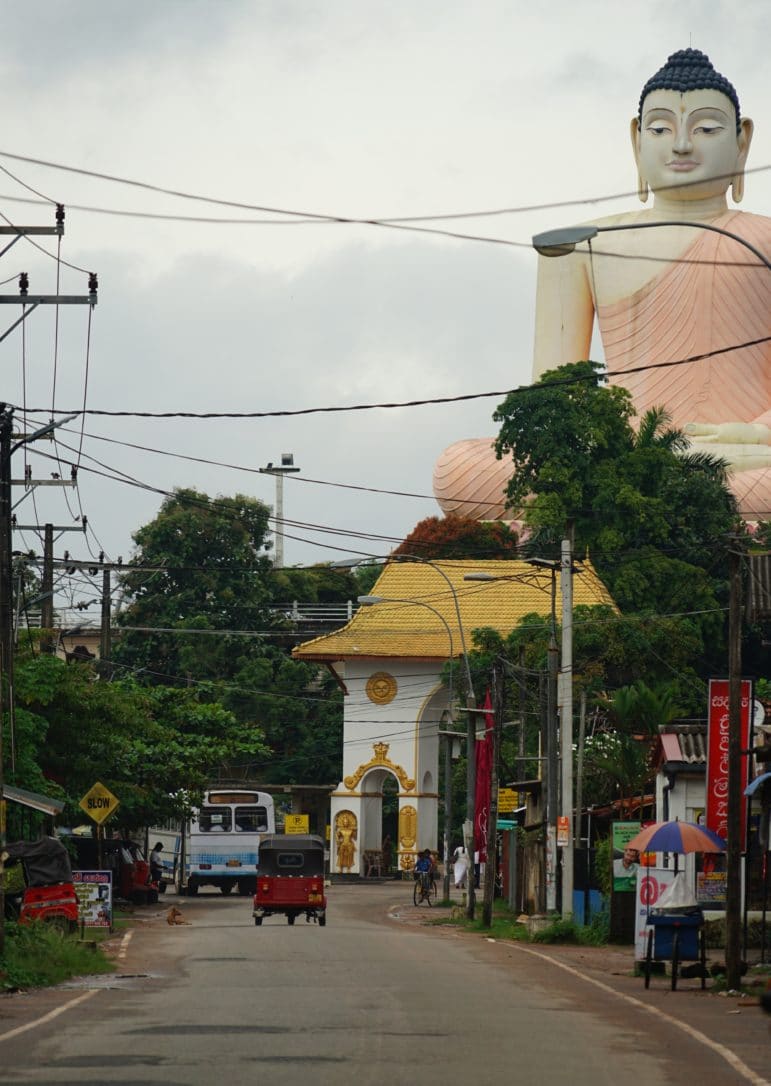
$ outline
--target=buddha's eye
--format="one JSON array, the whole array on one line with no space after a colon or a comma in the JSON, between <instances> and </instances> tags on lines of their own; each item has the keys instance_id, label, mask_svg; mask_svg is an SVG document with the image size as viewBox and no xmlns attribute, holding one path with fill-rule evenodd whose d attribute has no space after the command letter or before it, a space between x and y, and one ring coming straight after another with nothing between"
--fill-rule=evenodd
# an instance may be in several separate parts
<instances>
[{"instance_id":1,"label":"buddha's eye","mask_svg":"<svg viewBox=\"0 0 771 1086\"><path fill-rule=\"evenodd\" d=\"M651 124L647 126L647 131L655 136L660 136L670 132L671 130L669 125L662 123L660 124Z\"/></svg>"},{"instance_id":2,"label":"buddha's eye","mask_svg":"<svg viewBox=\"0 0 771 1086\"><path fill-rule=\"evenodd\" d=\"M711 124L702 124L694 128L694 134L698 133L710 136L723 131L723 126Z\"/></svg>"}]
</instances>

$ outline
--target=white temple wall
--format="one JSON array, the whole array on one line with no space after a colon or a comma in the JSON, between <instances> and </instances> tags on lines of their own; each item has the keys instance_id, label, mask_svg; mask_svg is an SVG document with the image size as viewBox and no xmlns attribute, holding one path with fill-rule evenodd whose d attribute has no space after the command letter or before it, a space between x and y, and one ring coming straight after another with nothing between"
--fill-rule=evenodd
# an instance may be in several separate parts
<instances>
[{"instance_id":1,"label":"white temple wall","mask_svg":"<svg viewBox=\"0 0 771 1086\"><path fill-rule=\"evenodd\" d=\"M399 812L397 839L393 844L398 870L411 871L418 849L438 847L438 810L439 728L448 705L446 688L440 683L440 662L383 659L347 660L344 668L338 663L347 691L344 706L343 778L331 799L331 835L330 860L332 873L363 874L362 852L380 848L382 831L382 790L386 776L392 776L398 784Z\"/></svg>"}]
</instances>

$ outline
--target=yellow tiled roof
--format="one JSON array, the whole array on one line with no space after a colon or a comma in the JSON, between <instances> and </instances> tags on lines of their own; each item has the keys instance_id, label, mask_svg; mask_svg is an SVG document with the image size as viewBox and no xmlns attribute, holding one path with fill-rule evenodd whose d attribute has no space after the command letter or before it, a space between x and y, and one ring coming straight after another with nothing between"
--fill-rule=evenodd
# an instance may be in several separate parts
<instances>
[{"instance_id":1,"label":"yellow tiled roof","mask_svg":"<svg viewBox=\"0 0 771 1086\"><path fill-rule=\"evenodd\" d=\"M297 646L292 653L298 659L328 661L359 657L449 658L452 638L452 655L459 656L463 648L459 630L456 597L468 650L472 650L472 630L490 626L506 637L525 615L535 613L544 616L551 614L552 571L520 560L440 561L430 564L397 561L387 564L370 594L383 600L371 606L362 606L343 628ZM582 560L573 577L574 605L615 605L589 562ZM465 581L464 574L477 571L503 579L486 582ZM561 622L561 600L558 569L556 576L556 621Z\"/></svg>"}]
</instances>

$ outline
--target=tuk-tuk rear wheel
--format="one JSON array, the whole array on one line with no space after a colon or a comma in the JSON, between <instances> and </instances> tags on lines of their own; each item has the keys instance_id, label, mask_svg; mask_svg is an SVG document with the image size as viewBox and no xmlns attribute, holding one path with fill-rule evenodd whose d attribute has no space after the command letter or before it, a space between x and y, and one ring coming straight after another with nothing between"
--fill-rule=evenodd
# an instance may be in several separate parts
<instances>
[{"instance_id":1,"label":"tuk-tuk rear wheel","mask_svg":"<svg viewBox=\"0 0 771 1086\"><path fill-rule=\"evenodd\" d=\"M320 913L317 918L319 926L325 926L326 922L326 917L325 913Z\"/></svg>"},{"instance_id":2,"label":"tuk-tuk rear wheel","mask_svg":"<svg viewBox=\"0 0 771 1086\"><path fill-rule=\"evenodd\" d=\"M262 924L262 917L254 917L254 922L256 926L261 926Z\"/></svg>"},{"instance_id":3,"label":"tuk-tuk rear wheel","mask_svg":"<svg viewBox=\"0 0 771 1086\"><path fill-rule=\"evenodd\" d=\"M293 914L288 914L287 917L287 921L290 926L294 925L295 919L295 915Z\"/></svg>"}]
</instances>

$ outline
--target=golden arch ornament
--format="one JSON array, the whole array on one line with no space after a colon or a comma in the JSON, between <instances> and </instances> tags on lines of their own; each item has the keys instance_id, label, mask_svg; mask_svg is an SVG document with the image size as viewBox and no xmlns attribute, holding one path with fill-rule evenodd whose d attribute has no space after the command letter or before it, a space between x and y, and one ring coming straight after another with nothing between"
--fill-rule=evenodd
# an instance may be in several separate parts
<instances>
[{"instance_id":1,"label":"golden arch ornament","mask_svg":"<svg viewBox=\"0 0 771 1086\"><path fill-rule=\"evenodd\" d=\"M365 689L368 698L375 704L386 705L392 701L396 695L398 688L396 680L393 675L383 670L372 674L367 681Z\"/></svg>"},{"instance_id":2,"label":"golden arch ornament","mask_svg":"<svg viewBox=\"0 0 771 1086\"><path fill-rule=\"evenodd\" d=\"M402 767L394 763L388 758L389 744L379 742L373 744L374 756L368 762L361 765L351 775L344 777L344 784L349 791L353 791L364 775L372 768L381 767L391 770L399 781L404 791L409 792L415 789L415 780L410 778Z\"/></svg>"},{"instance_id":3,"label":"golden arch ornament","mask_svg":"<svg viewBox=\"0 0 771 1086\"><path fill-rule=\"evenodd\" d=\"M402 806L399 812L399 822L398 826L400 857L400 868L407 871L413 868L415 861L414 851L417 838L417 810L413 805Z\"/></svg>"}]
</instances>

